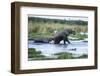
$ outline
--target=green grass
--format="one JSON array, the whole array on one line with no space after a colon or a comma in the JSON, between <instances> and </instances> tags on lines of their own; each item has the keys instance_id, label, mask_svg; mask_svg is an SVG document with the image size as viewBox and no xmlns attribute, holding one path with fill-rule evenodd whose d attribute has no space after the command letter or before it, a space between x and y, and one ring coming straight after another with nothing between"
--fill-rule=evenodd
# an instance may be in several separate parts
<instances>
[{"instance_id":1,"label":"green grass","mask_svg":"<svg viewBox=\"0 0 100 76\"><path fill-rule=\"evenodd\" d=\"M64 30L65 29L71 29L75 31L76 33L76 35L74 36L72 34L72 37L77 37L75 38L82 39L86 38L86 36L84 35L80 35L79 32L87 32L87 26L85 25L86 26L80 25L76 25L72 24L74 25L68 25L66 24L54 23L53 22L49 23L51 22L47 23L41 22L29 21L28 24L28 38L31 39L45 38L50 38L54 36L54 32L55 30L59 32Z\"/></svg>"},{"instance_id":2,"label":"green grass","mask_svg":"<svg viewBox=\"0 0 100 76\"><path fill-rule=\"evenodd\" d=\"M34 48L29 48L28 51L28 58L44 58L45 56L41 54L41 51L36 51L36 49Z\"/></svg>"},{"instance_id":3,"label":"green grass","mask_svg":"<svg viewBox=\"0 0 100 76\"><path fill-rule=\"evenodd\" d=\"M80 33L75 34L77 35L71 35L69 36L77 39L75 40L85 40L83 39L88 38L88 36L84 34L85 35L81 35ZM72 40L73 40L73 39L72 38Z\"/></svg>"},{"instance_id":4,"label":"green grass","mask_svg":"<svg viewBox=\"0 0 100 76\"><path fill-rule=\"evenodd\" d=\"M88 55L86 54L84 54L78 57L76 58L88 58Z\"/></svg>"},{"instance_id":5,"label":"green grass","mask_svg":"<svg viewBox=\"0 0 100 76\"><path fill-rule=\"evenodd\" d=\"M65 52L61 52L59 53L53 54L57 56L57 59L73 59L74 58L72 53Z\"/></svg>"}]
</instances>

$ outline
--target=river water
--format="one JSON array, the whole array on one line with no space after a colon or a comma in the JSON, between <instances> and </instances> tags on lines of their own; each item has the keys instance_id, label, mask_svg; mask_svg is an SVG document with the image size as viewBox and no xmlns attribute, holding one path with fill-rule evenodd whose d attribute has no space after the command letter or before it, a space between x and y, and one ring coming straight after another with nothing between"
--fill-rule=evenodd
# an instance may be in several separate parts
<instances>
[{"instance_id":1,"label":"river water","mask_svg":"<svg viewBox=\"0 0 100 76\"><path fill-rule=\"evenodd\" d=\"M56 53L65 52L67 52L75 54L77 56L84 54L88 54L88 42L84 42L83 40L80 40L76 41L71 41L70 40L71 44L66 44L65 46L61 40L60 44L53 44L53 42L51 43L34 43L34 41L28 41L28 48L34 48L38 51L41 51L43 55L48 56L50 56ZM67 42L66 41L66 43L67 43Z\"/></svg>"}]
</instances>

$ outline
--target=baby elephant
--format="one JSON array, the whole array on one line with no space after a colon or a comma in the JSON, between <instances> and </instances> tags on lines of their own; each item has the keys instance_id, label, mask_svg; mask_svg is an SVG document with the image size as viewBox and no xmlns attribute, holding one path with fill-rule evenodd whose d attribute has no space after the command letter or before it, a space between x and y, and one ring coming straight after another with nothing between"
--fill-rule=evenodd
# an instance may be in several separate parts
<instances>
[{"instance_id":1,"label":"baby elephant","mask_svg":"<svg viewBox=\"0 0 100 76\"><path fill-rule=\"evenodd\" d=\"M54 43L55 44L59 44L61 40L62 41L63 39L64 44L66 44L66 40L70 45L70 40L69 42L68 37L70 34L74 34L75 36L75 31L74 31L70 29L67 29L63 31L56 34L53 39Z\"/></svg>"}]
</instances>

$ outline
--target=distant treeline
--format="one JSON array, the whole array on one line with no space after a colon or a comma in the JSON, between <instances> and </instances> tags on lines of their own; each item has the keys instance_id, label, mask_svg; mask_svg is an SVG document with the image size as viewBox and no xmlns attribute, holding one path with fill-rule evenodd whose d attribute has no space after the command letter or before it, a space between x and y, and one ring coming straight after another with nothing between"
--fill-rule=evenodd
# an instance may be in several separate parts
<instances>
[{"instance_id":1,"label":"distant treeline","mask_svg":"<svg viewBox=\"0 0 100 76\"><path fill-rule=\"evenodd\" d=\"M64 20L60 19L50 19L46 18L34 17L29 17L28 20L31 21L40 22L49 23L50 22L63 24L74 25L72 24L77 25L88 25L88 21L78 20L70 20L62 19Z\"/></svg>"}]
</instances>

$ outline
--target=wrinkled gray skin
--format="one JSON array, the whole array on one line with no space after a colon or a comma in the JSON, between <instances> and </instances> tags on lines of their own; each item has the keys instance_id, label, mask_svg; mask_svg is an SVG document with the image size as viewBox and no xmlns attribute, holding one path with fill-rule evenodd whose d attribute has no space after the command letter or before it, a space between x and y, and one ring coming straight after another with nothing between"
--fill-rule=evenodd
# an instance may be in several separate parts
<instances>
[{"instance_id":1,"label":"wrinkled gray skin","mask_svg":"<svg viewBox=\"0 0 100 76\"><path fill-rule=\"evenodd\" d=\"M75 31L69 30L71 29L67 29L63 31L56 34L52 40L54 41L54 44L59 44L61 40L62 42L62 39L65 45L67 41L70 45L70 41L68 40L68 36L71 34L75 34Z\"/></svg>"}]
</instances>

